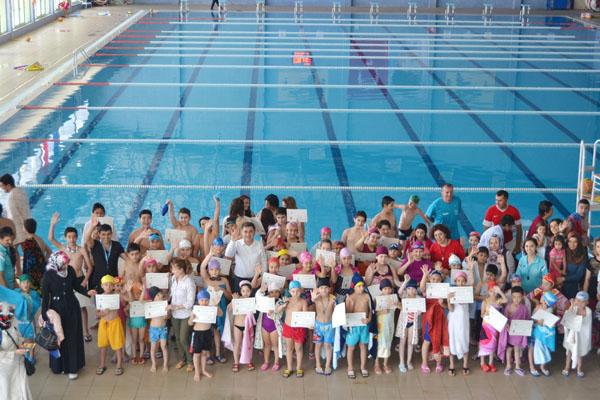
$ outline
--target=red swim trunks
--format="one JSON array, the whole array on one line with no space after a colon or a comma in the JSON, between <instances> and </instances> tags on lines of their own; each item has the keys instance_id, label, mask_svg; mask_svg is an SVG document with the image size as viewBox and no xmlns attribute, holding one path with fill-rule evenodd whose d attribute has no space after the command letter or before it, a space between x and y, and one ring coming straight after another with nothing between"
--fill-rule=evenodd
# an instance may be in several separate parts
<instances>
[{"instance_id":1,"label":"red swim trunks","mask_svg":"<svg viewBox=\"0 0 600 400\"><path fill-rule=\"evenodd\" d=\"M288 325L284 323L283 325L283 329L282 336L285 338L292 339L294 342L303 344L305 342L306 336L306 329L304 328L297 328L291 327Z\"/></svg>"}]
</instances>

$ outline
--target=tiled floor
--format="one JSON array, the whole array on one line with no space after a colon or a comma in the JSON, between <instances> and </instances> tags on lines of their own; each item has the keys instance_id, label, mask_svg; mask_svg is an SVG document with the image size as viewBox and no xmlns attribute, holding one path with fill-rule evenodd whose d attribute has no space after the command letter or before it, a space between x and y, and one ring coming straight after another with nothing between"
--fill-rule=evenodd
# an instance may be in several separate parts
<instances>
[{"instance_id":1,"label":"tiled floor","mask_svg":"<svg viewBox=\"0 0 600 400\"><path fill-rule=\"evenodd\" d=\"M288 400L301 399L428 399L501 399L505 400L520 399L532 400L537 399L596 399L600 390L600 356L590 354L586 359L586 377L582 379L561 377L560 371L564 357L562 348L558 349L551 370L553 374L548 378L504 376L501 371L494 374L484 374L477 367L479 362L471 361L472 374L464 378L460 373L451 378L447 373L424 376L416 370L402 375L397 371L397 354L392 358L393 374L377 376L372 372L372 361L369 365L371 376L366 379L358 377L353 382L345 376L345 361L331 377L318 376L313 372L314 363L305 359L306 376L302 379L292 377L285 379L279 373L242 370L235 374L230 371L231 363L210 367L215 376L211 379L203 378L200 383L193 382L193 374L173 368L176 360L171 360L171 370L167 373L151 373L149 365L137 366L126 364L124 376L114 376L114 363L102 377L94 375L99 357L95 342L86 345L86 366L76 381L68 381L66 376L52 374L47 367L47 357L42 353L36 374L30 378L32 393L35 399L54 400L119 400L138 399L142 400L165 399L173 400L202 399L284 399ZM256 365L261 365L257 352L255 356ZM415 355L417 361L421 356Z\"/></svg>"}]
</instances>

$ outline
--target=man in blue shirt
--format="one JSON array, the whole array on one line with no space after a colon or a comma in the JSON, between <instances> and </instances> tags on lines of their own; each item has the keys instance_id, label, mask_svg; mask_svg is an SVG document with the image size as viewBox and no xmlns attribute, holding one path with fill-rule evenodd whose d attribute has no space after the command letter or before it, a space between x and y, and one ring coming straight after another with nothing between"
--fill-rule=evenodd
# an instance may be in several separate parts
<instances>
[{"instance_id":1,"label":"man in blue shirt","mask_svg":"<svg viewBox=\"0 0 600 400\"><path fill-rule=\"evenodd\" d=\"M448 183L442 185L441 198L434 200L428 208L426 212L427 217L435 224L443 224L449 228L451 232L451 238L459 240L460 236L458 224L460 210L461 210L461 199L453 196L453 185Z\"/></svg>"},{"instance_id":2,"label":"man in blue shirt","mask_svg":"<svg viewBox=\"0 0 600 400\"><path fill-rule=\"evenodd\" d=\"M3 286L12 290L14 287L14 267L10 255L10 250L14 237L14 231L9 227L4 227L0 229L0 286Z\"/></svg>"}]
</instances>

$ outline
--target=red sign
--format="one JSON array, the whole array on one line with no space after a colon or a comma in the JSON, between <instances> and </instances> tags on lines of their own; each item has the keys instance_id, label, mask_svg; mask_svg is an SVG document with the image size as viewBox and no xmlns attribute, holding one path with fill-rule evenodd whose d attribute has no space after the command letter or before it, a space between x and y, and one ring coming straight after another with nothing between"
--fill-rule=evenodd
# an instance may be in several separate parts
<instances>
[{"instance_id":1,"label":"red sign","mask_svg":"<svg viewBox=\"0 0 600 400\"><path fill-rule=\"evenodd\" d=\"M309 51L295 51L293 57L293 64L296 65L302 64L306 66L308 66L312 65L312 59L311 55Z\"/></svg>"}]
</instances>

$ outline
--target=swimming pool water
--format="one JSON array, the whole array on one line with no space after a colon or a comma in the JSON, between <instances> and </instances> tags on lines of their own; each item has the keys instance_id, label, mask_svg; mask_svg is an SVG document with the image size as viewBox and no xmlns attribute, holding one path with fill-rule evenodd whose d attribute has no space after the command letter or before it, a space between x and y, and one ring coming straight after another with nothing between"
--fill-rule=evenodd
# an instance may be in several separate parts
<instances>
[{"instance_id":1,"label":"swimming pool water","mask_svg":"<svg viewBox=\"0 0 600 400\"><path fill-rule=\"evenodd\" d=\"M124 237L135 227L138 210L149 207L155 214L154 225L162 230L169 222L158 213L166 198L191 209L194 222L202 215L212 215L212 193L221 192L225 213L230 200L242 193L251 195L253 211L258 212L266 194L291 195L309 212L309 242L316 241L320 226L330 225L336 238L348 226L355 210L364 209L370 217L378 211L381 197L387 193L403 203L412 192L421 195L423 209L439 194L436 187L447 180L455 185L464 207L463 230L480 229L482 216L499 188L512 188L510 202L520 208L525 221L534 218L539 200L547 198L554 202L557 216L574 210L580 139L589 144L599 137L600 71L599 33L563 17L531 17L529 25L521 26L518 17L494 16L486 26L480 17L458 16L450 26L442 16L420 15L411 24L404 15L382 15L376 24L366 14L346 14L335 24L329 14L307 14L296 22L291 14L269 13L258 23L254 13L227 13L225 20L212 20L218 15L191 11L183 21L178 13L160 12L144 17L92 57L82 77L65 76L63 81L79 83L53 86L0 127L0 138L18 135L28 140L3 145L2 170L16 174L19 185L58 184L62 187L28 187L34 215L44 236L53 210L61 211L61 231L67 224L82 227L95 201L103 202ZM295 52L310 52L311 65L293 64ZM51 140L83 139L79 142ZM543 188L558 189L548 194Z\"/></svg>"}]
</instances>

